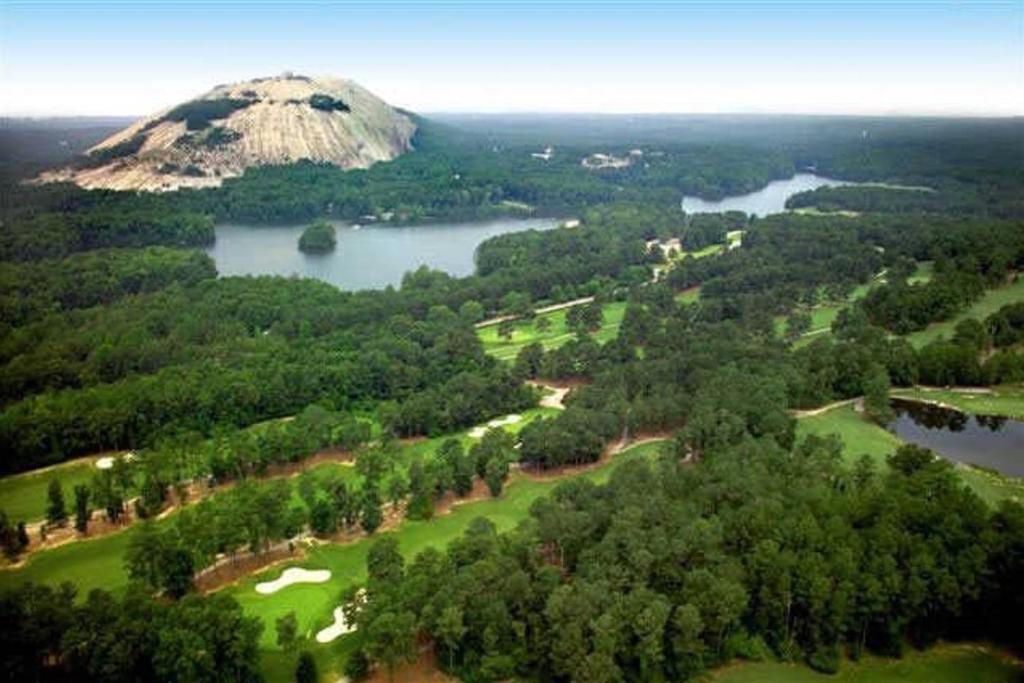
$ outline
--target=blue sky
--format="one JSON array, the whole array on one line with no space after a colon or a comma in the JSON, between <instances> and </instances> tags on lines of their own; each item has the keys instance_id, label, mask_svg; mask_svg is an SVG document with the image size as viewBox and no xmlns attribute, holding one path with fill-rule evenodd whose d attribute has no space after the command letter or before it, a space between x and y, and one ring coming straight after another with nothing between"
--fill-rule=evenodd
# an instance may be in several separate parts
<instances>
[{"instance_id":1,"label":"blue sky","mask_svg":"<svg viewBox=\"0 0 1024 683\"><path fill-rule=\"evenodd\" d=\"M291 71L352 78L394 104L417 111L760 112L914 114L1024 114L1024 0L1001 2L621 2L289 2L58 2L0 1L0 113L17 115L144 114L204 92L216 84Z\"/></svg>"}]
</instances>

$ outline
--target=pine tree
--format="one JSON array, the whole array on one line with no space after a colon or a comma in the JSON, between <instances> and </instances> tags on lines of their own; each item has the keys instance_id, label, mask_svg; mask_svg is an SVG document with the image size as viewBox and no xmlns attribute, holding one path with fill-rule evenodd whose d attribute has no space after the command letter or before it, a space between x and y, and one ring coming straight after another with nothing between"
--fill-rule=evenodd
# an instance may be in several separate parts
<instances>
[{"instance_id":1,"label":"pine tree","mask_svg":"<svg viewBox=\"0 0 1024 683\"><path fill-rule=\"evenodd\" d=\"M74 488L75 502L75 529L82 534L86 531L91 515L89 507L90 490L88 486L83 485L79 485Z\"/></svg>"},{"instance_id":2,"label":"pine tree","mask_svg":"<svg viewBox=\"0 0 1024 683\"><path fill-rule=\"evenodd\" d=\"M66 522L68 516L65 504L62 488L58 479L52 479L49 484L48 493L47 519L49 523L60 526Z\"/></svg>"}]
</instances>

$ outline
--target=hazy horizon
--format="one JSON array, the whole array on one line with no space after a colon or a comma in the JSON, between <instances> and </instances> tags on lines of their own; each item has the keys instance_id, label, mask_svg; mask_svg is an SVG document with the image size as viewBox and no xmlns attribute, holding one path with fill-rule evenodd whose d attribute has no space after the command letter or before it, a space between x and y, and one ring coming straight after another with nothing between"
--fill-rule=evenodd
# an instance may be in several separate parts
<instances>
[{"instance_id":1,"label":"hazy horizon","mask_svg":"<svg viewBox=\"0 0 1024 683\"><path fill-rule=\"evenodd\" d=\"M452 0L433 2L243 4L233 3L13 2L0 8L0 115L12 117L143 116L204 93L218 84L290 72L351 78L394 105L425 114L760 114L918 116L1024 116L1024 2L850 2L816 5L798 1L709 3L580 1L471 4Z\"/></svg>"}]
</instances>

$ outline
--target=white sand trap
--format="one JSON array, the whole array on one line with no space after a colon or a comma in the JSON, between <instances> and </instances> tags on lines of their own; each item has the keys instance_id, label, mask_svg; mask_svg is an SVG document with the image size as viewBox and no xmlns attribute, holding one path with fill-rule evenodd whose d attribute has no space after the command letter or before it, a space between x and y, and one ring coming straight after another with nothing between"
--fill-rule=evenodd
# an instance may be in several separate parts
<instances>
[{"instance_id":1,"label":"white sand trap","mask_svg":"<svg viewBox=\"0 0 1024 683\"><path fill-rule=\"evenodd\" d=\"M469 432L469 436L475 438L479 438L483 437L487 430L493 428L501 427L506 425L518 423L522 419L521 415L515 414L511 414L502 418L498 418L489 422L485 425L476 427Z\"/></svg>"},{"instance_id":2,"label":"white sand trap","mask_svg":"<svg viewBox=\"0 0 1024 683\"><path fill-rule=\"evenodd\" d=\"M292 584L305 583L322 583L328 581L331 576L330 570L311 570L295 567L291 567L284 570L279 578L269 582L263 582L256 585L256 591L261 594L272 594Z\"/></svg>"},{"instance_id":3,"label":"white sand trap","mask_svg":"<svg viewBox=\"0 0 1024 683\"><path fill-rule=\"evenodd\" d=\"M105 456L96 460L94 464L97 469L103 470L107 470L112 468L117 458L113 456ZM123 456L119 456L126 462L130 462L134 460L135 456L133 452L127 452Z\"/></svg>"},{"instance_id":4,"label":"white sand trap","mask_svg":"<svg viewBox=\"0 0 1024 683\"><path fill-rule=\"evenodd\" d=\"M342 607L338 607L333 610L334 623L319 631L315 636L317 643L328 643L343 635L353 632L356 626L347 624Z\"/></svg>"}]
</instances>

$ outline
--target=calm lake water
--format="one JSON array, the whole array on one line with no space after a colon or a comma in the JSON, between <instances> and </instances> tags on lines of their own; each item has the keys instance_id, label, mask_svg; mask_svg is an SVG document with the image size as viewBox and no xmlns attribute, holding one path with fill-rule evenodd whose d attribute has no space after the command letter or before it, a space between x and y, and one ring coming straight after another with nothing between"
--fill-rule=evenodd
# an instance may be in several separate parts
<instances>
[{"instance_id":1,"label":"calm lake water","mask_svg":"<svg viewBox=\"0 0 1024 683\"><path fill-rule=\"evenodd\" d=\"M308 277L323 280L346 290L374 289L399 284L404 273L424 265L458 276L472 275L476 248L481 242L496 235L533 229L546 230L556 227L560 221L552 219L503 219L488 222L448 223L400 227L371 225L357 228L337 223L337 249L327 254L303 254L297 247L299 237L307 225L263 226L232 223L216 226L216 244L208 249L221 275L261 274ZM689 196L682 199L682 210L689 212L715 212L738 210L760 216L783 211L786 199L793 194L818 187L850 184L809 173L800 173L787 180L773 181L757 192L711 201Z\"/></svg>"},{"instance_id":2,"label":"calm lake water","mask_svg":"<svg viewBox=\"0 0 1024 683\"><path fill-rule=\"evenodd\" d=\"M528 230L548 230L560 224L556 219L505 219L488 222L387 227L375 226L352 227L336 223L337 247L333 252L322 254L306 254L298 250L298 238L307 225L261 226L238 224L223 224L216 227L216 243L206 251L214 258L220 275L294 275L320 279L345 290L371 289L400 284L403 273L425 265L460 277L473 273L475 250L480 243L493 236Z\"/></svg>"},{"instance_id":3,"label":"calm lake water","mask_svg":"<svg viewBox=\"0 0 1024 683\"><path fill-rule=\"evenodd\" d=\"M906 441L928 448L953 461L984 466L1014 477L1024 477L1024 422L1007 418L992 416L974 416L957 411L915 401L893 400L892 404L897 413L897 418L892 426L897 436Z\"/></svg>"},{"instance_id":4,"label":"calm lake water","mask_svg":"<svg viewBox=\"0 0 1024 683\"><path fill-rule=\"evenodd\" d=\"M810 173L799 173L788 179L773 181L760 190L746 194L728 197L713 201L691 196L684 196L681 205L682 210L688 213L707 213L731 211L735 210L759 216L763 216L784 211L786 200L794 194L826 186L839 186L853 184L849 182L827 178Z\"/></svg>"}]
</instances>

